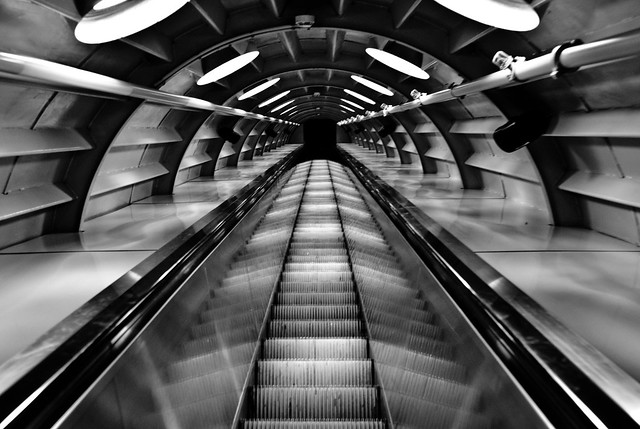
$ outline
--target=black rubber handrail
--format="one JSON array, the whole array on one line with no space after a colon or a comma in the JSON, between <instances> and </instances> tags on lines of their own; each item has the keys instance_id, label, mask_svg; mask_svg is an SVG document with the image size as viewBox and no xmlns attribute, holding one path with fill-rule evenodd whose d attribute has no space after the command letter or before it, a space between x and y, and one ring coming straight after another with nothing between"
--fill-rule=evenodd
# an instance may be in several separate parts
<instances>
[{"instance_id":1,"label":"black rubber handrail","mask_svg":"<svg viewBox=\"0 0 640 429\"><path fill-rule=\"evenodd\" d=\"M377 176L351 155L340 149L345 164L349 167L434 275L489 346L529 395L546 417L555 427L580 429L605 427L614 428L635 428L640 427L630 414L610 397L570 360L521 314L495 291L448 246L419 221L411 212L416 209L411 202Z\"/></svg>"},{"instance_id":2,"label":"black rubber handrail","mask_svg":"<svg viewBox=\"0 0 640 429\"><path fill-rule=\"evenodd\" d=\"M142 262L118 280L126 284L144 272L143 276L96 316L9 388L0 397L0 428L20 429L51 428L87 390L91 385L135 339L150 321L191 274L209 255L212 251L283 174L297 163L300 150L296 149L247 185L235 196L223 203L206 216L208 221L206 225L188 229L155 253L167 253L160 261L151 258Z\"/></svg>"}]
</instances>

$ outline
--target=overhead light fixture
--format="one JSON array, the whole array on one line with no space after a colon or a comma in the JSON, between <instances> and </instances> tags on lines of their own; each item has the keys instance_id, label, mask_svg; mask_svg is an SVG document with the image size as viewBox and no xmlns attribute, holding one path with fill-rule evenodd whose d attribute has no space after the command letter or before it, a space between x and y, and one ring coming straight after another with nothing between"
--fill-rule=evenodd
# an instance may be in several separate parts
<instances>
[{"instance_id":1,"label":"overhead light fixture","mask_svg":"<svg viewBox=\"0 0 640 429\"><path fill-rule=\"evenodd\" d=\"M354 112L356 111L351 108L341 104L339 104L340 107L347 110L351 112L353 112L356 113Z\"/></svg>"},{"instance_id":2,"label":"overhead light fixture","mask_svg":"<svg viewBox=\"0 0 640 429\"><path fill-rule=\"evenodd\" d=\"M357 82L367 87L384 95L393 96L393 92L383 86L362 77L355 75L351 75L351 78Z\"/></svg>"},{"instance_id":3,"label":"overhead light fixture","mask_svg":"<svg viewBox=\"0 0 640 429\"><path fill-rule=\"evenodd\" d=\"M272 113L282 109L283 108L289 105L295 101L295 99L291 99L286 102L281 104L270 111Z\"/></svg>"},{"instance_id":4,"label":"overhead light fixture","mask_svg":"<svg viewBox=\"0 0 640 429\"><path fill-rule=\"evenodd\" d=\"M280 113L283 115L286 114L296 108L296 106L293 106L287 109Z\"/></svg>"},{"instance_id":5,"label":"overhead light fixture","mask_svg":"<svg viewBox=\"0 0 640 429\"><path fill-rule=\"evenodd\" d=\"M367 48L365 52L378 61L400 72L416 78L425 80L430 77L428 73L419 67L404 59L388 52L373 48Z\"/></svg>"},{"instance_id":6,"label":"overhead light fixture","mask_svg":"<svg viewBox=\"0 0 640 429\"><path fill-rule=\"evenodd\" d=\"M230 60L214 68L203 76L197 81L197 85L205 85L219 80L237 71L250 63L259 55L259 51L251 51Z\"/></svg>"},{"instance_id":7,"label":"overhead light fixture","mask_svg":"<svg viewBox=\"0 0 640 429\"><path fill-rule=\"evenodd\" d=\"M103 10L117 5L126 1L128 0L100 0L93 6L93 10L100 11L98 10Z\"/></svg>"},{"instance_id":8,"label":"overhead light fixture","mask_svg":"<svg viewBox=\"0 0 640 429\"><path fill-rule=\"evenodd\" d=\"M93 0L75 0L76 7L83 16L77 25L74 32L76 39L87 44L96 44L108 42L126 37L148 28L170 16L184 6L190 0L131 0L120 2L113 0L106 0L100 3Z\"/></svg>"},{"instance_id":9,"label":"overhead light fixture","mask_svg":"<svg viewBox=\"0 0 640 429\"><path fill-rule=\"evenodd\" d=\"M276 78L265 82L246 92L238 97L238 100L241 101L251 97L265 90L278 83L281 78Z\"/></svg>"},{"instance_id":10,"label":"overhead light fixture","mask_svg":"<svg viewBox=\"0 0 640 429\"><path fill-rule=\"evenodd\" d=\"M260 103L258 107L260 108L268 105L284 97L291 92L289 91L291 90L287 90L267 100L262 103Z\"/></svg>"},{"instance_id":11,"label":"overhead light fixture","mask_svg":"<svg viewBox=\"0 0 640 429\"><path fill-rule=\"evenodd\" d=\"M375 102L367 97L360 94L354 91L348 89L344 89L344 91L348 94L353 96L369 104L375 104Z\"/></svg>"},{"instance_id":12,"label":"overhead light fixture","mask_svg":"<svg viewBox=\"0 0 640 429\"><path fill-rule=\"evenodd\" d=\"M340 100L349 104L359 109L365 110L364 109L364 107L358 104L347 99L341 98L340 99Z\"/></svg>"},{"instance_id":13,"label":"overhead light fixture","mask_svg":"<svg viewBox=\"0 0 640 429\"><path fill-rule=\"evenodd\" d=\"M476 0L472 1L464 0L435 0L436 2L449 9L472 20L494 27L512 31L530 31L537 27L540 23L540 19L533 7L522 0Z\"/></svg>"}]
</instances>

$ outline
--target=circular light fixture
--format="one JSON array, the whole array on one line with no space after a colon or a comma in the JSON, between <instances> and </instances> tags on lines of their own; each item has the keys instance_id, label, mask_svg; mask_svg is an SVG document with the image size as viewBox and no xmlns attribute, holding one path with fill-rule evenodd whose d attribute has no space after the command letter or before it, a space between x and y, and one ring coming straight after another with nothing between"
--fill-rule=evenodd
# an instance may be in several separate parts
<instances>
[{"instance_id":1,"label":"circular light fixture","mask_svg":"<svg viewBox=\"0 0 640 429\"><path fill-rule=\"evenodd\" d=\"M241 101L251 97L265 90L278 83L281 78L274 78L276 79L269 80L244 93L242 95L238 96L238 100Z\"/></svg>"},{"instance_id":2,"label":"circular light fixture","mask_svg":"<svg viewBox=\"0 0 640 429\"><path fill-rule=\"evenodd\" d=\"M341 98L340 99L340 100L349 104L359 109L363 109L364 111L364 107L354 102L347 99Z\"/></svg>"},{"instance_id":3,"label":"circular light fixture","mask_svg":"<svg viewBox=\"0 0 640 429\"><path fill-rule=\"evenodd\" d=\"M449 9L472 20L494 27L512 31L528 31L532 30L538 26L540 22L540 18L532 6L521 0L435 0L436 2Z\"/></svg>"},{"instance_id":4,"label":"circular light fixture","mask_svg":"<svg viewBox=\"0 0 640 429\"><path fill-rule=\"evenodd\" d=\"M124 2L128 0L100 0L93 6L93 10L97 11L102 10L115 6Z\"/></svg>"},{"instance_id":5,"label":"circular light fixture","mask_svg":"<svg viewBox=\"0 0 640 429\"><path fill-rule=\"evenodd\" d=\"M230 60L214 68L203 76L197 81L197 85L205 85L221 79L237 71L250 63L259 55L259 51L251 51Z\"/></svg>"},{"instance_id":6,"label":"circular light fixture","mask_svg":"<svg viewBox=\"0 0 640 429\"><path fill-rule=\"evenodd\" d=\"M357 82L367 87L384 95L389 96L393 96L393 92L383 86L362 77L355 75L351 75L351 78Z\"/></svg>"},{"instance_id":7,"label":"circular light fixture","mask_svg":"<svg viewBox=\"0 0 640 429\"><path fill-rule=\"evenodd\" d=\"M404 59L385 51L373 48L366 48L366 53L378 61L400 72L416 78L425 80L429 78L429 74L417 66Z\"/></svg>"},{"instance_id":8,"label":"circular light fixture","mask_svg":"<svg viewBox=\"0 0 640 429\"><path fill-rule=\"evenodd\" d=\"M375 102L367 97L364 96L354 91L348 89L344 89L345 92L369 104L375 104Z\"/></svg>"},{"instance_id":9,"label":"circular light fixture","mask_svg":"<svg viewBox=\"0 0 640 429\"><path fill-rule=\"evenodd\" d=\"M283 103L271 110L271 113L275 112L282 109L283 108L289 105L295 101L295 99L291 99L284 103Z\"/></svg>"},{"instance_id":10,"label":"circular light fixture","mask_svg":"<svg viewBox=\"0 0 640 429\"><path fill-rule=\"evenodd\" d=\"M291 90L287 90L267 100L262 103L260 103L258 107L260 108L268 105L284 97L291 92L289 91Z\"/></svg>"},{"instance_id":11,"label":"circular light fixture","mask_svg":"<svg viewBox=\"0 0 640 429\"><path fill-rule=\"evenodd\" d=\"M87 44L95 44L104 43L130 36L151 26L173 14L190 0L130 0L124 2L108 4L104 8L91 10L84 16L77 25L74 33L77 40Z\"/></svg>"}]
</instances>

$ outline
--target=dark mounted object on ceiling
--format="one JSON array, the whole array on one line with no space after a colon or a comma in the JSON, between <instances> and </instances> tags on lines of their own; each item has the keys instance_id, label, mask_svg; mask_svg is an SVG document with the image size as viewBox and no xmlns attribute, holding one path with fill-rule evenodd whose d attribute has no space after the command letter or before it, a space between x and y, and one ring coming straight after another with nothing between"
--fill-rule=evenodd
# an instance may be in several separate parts
<instances>
[{"instance_id":1,"label":"dark mounted object on ceiling","mask_svg":"<svg viewBox=\"0 0 640 429\"><path fill-rule=\"evenodd\" d=\"M221 126L217 128L217 132L220 137L221 137L226 141L231 142L229 143L235 144L240 140L241 136L230 127L225 126Z\"/></svg>"},{"instance_id":2,"label":"dark mounted object on ceiling","mask_svg":"<svg viewBox=\"0 0 640 429\"><path fill-rule=\"evenodd\" d=\"M386 137L390 135L395 132L399 125L391 116L386 116L379 119L382 125L382 129L378 130L378 135L382 138Z\"/></svg>"},{"instance_id":3,"label":"dark mounted object on ceiling","mask_svg":"<svg viewBox=\"0 0 640 429\"><path fill-rule=\"evenodd\" d=\"M508 153L514 152L539 138L548 131L555 117L547 113L531 112L515 117L511 118L508 122L496 129L493 134L493 138L499 148Z\"/></svg>"},{"instance_id":4,"label":"dark mounted object on ceiling","mask_svg":"<svg viewBox=\"0 0 640 429\"><path fill-rule=\"evenodd\" d=\"M275 137L277 136L277 132L275 130L275 126L272 124L271 124L265 129L264 134L265 134L269 137Z\"/></svg>"},{"instance_id":5,"label":"dark mounted object on ceiling","mask_svg":"<svg viewBox=\"0 0 640 429\"><path fill-rule=\"evenodd\" d=\"M364 127L362 125L358 124L357 124L354 130L354 133L358 134L362 134L360 133L364 132Z\"/></svg>"}]
</instances>

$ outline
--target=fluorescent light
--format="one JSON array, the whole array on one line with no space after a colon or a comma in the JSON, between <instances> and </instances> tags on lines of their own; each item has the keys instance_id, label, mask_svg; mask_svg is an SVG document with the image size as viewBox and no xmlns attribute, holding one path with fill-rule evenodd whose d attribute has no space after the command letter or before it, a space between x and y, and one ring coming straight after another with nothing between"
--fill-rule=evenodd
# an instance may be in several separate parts
<instances>
[{"instance_id":1,"label":"fluorescent light","mask_svg":"<svg viewBox=\"0 0 640 429\"><path fill-rule=\"evenodd\" d=\"M296 108L296 106L293 106L287 109L280 113L283 115L287 113Z\"/></svg>"},{"instance_id":2,"label":"fluorescent light","mask_svg":"<svg viewBox=\"0 0 640 429\"><path fill-rule=\"evenodd\" d=\"M363 109L364 111L364 107L358 104L347 99L341 98L340 99L340 100L349 104L359 109Z\"/></svg>"},{"instance_id":3,"label":"fluorescent light","mask_svg":"<svg viewBox=\"0 0 640 429\"><path fill-rule=\"evenodd\" d=\"M356 111L351 108L341 104L339 104L340 107L347 110L351 112L355 112Z\"/></svg>"},{"instance_id":4,"label":"fluorescent light","mask_svg":"<svg viewBox=\"0 0 640 429\"><path fill-rule=\"evenodd\" d=\"M258 107L260 108L270 104L284 97L291 92L289 91L291 90L287 90L271 98L260 104L259 105Z\"/></svg>"},{"instance_id":5,"label":"fluorescent light","mask_svg":"<svg viewBox=\"0 0 640 429\"><path fill-rule=\"evenodd\" d=\"M429 74L417 66L404 59L390 53L374 48L366 48L366 53L375 59L388 66L400 72L419 79L429 79Z\"/></svg>"},{"instance_id":6,"label":"fluorescent light","mask_svg":"<svg viewBox=\"0 0 640 429\"><path fill-rule=\"evenodd\" d=\"M436 2L449 9L472 20L477 21L490 26L513 31L528 31L532 30L538 26L540 22L539 16L531 5L527 4L521 0L435 0Z\"/></svg>"},{"instance_id":7,"label":"fluorescent light","mask_svg":"<svg viewBox=\"0 0 640 429\"><path fill-rule=\"evenodd\" d=\"M351 78L357 82L384 95L393 96L393 92L383 86L362 77L355 75L351 75Z\"/></svg>"},{"instance_id":8,"label":"fluorescent light","mask_svg":"<svg viewBox=\"0 0 640 429\"><path fill-rule=\"evenodd\" d=\"M265 90L279 82L281 78L274 78L276 79L269 80L259 85L239 96L238 99L240 101L251 97Z\"/></svg>"},{"instance_id":9,"label":"fluorescent light","mask_svg":"<svg viewBox=\"0 0 640 429\"><path fill-rule=\"evenodd\" d=\"M288 101L284 103L283 103L271 110L272 113L282 109L283 108L289 105L295 101L295 99L292 99Z\"/></svg>"},{"instance_id":10,"label":"fluorescent light","mask_svg":"<svg viewBox=\"0 0 640 429\"><path fill-rule=\"evenodd\" d=\"M177 11L190 0L130 0L102 10L93 10L86 14L77 25L74 32L76 39L86 44L99 44L123 38L129 36L147 28L163 20Z\"/></svg>"},{"instance_id":11,"label":"fluorescent light","mask_svg":"<svg viewBox=\"0 0 640 429\"><path fill-rule=\"evenodd\" d=\"M93 6L93 10L100 11L98 10L103 10L117 5L122 3L126 1L127 0L101 0Z\"/></svg>"},{"instance_id":12,"label":"fluorescent light","mask_svg":"<svg viewBox=\"0 0 640 429\"><path fill-rule=\"evenodd\" d=\"M197 85L205 85L219 80L237 71L250 63L259 55L259 51L253 51L241 55L230 60L214 68L203 76L197 81Z\"/></svg>"},{"instance_id":13,"label":"fluorescent light","mask_svg":"<svg viewBox=\"0 0 640 429\"><path fill-rule=\"evenodd\" d=\"M372 100L354 91L348 89L344 89L345 92L369 104L374 104L376 103Z\"/></svg>"}]
</instances>

